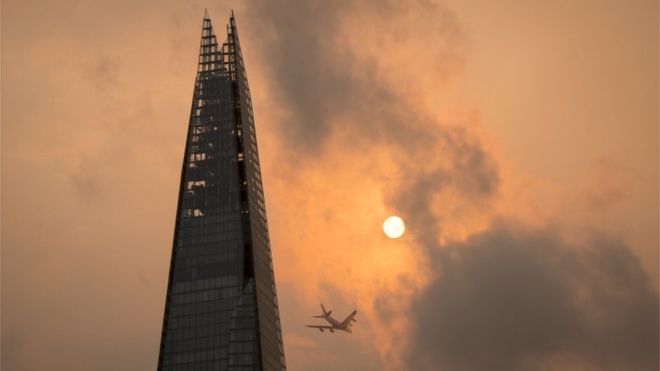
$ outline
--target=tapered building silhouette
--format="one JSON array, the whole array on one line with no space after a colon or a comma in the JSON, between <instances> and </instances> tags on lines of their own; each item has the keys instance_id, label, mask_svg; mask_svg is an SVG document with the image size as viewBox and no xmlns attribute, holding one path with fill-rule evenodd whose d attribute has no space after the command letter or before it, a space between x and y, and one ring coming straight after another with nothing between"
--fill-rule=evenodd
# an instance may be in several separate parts
<instances>
[{"instance_id":1,"label":"tapered building silhouette","mask_svg":"<svg viewBox=\"0 0 660 371\"><path fill-rule=\"evenodd\" d=\"M158 365L158 370L166 371L241 370L285 370L285 364L262 185L251 99L233 12L230 18L225 42L219 44L208 15L205 11L197 74L194 90L182 171Z\"/></svg>"}]
</instances>

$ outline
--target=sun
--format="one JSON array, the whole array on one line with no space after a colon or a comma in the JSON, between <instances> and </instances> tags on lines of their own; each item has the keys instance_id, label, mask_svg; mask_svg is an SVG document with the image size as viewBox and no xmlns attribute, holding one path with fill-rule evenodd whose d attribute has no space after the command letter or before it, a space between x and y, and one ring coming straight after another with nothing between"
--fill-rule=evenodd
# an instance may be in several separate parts
<instances>
[{"instance_id":1,"label":"sun","mask_svg":"<svg viewBox=\"0 0 660 371\"><path fill-rule=\"evenodd\" d=\"M403 221L400 217L396 216L389 216L383 224L383 229L386 236L390 238L394 239L398 238L402 236L405 230L405 225Z\"/></svg>"}]
</instances>

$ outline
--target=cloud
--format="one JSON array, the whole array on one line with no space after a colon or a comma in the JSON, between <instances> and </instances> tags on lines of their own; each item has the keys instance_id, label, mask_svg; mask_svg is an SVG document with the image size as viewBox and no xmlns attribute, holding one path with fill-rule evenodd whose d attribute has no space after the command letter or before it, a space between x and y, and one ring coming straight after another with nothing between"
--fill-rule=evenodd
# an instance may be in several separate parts
<instances>
[{"instance_id":1,"label":"cloud","mask_svg":"<svg viewBox=\"0 0 660 371\"><path fill-rule=\"evenodd\" d=\"M270 36L261 41L268 60L269 73L274 82L280 102L292 110L287 133L293 142L307 149L313 148L321 142L330 130L330 118L348 104L355 89L359 84L354 77L346 73L346 61L340 61L335 53L333 33L338 29L341 8L347 8L344 1L277 2L255 0L247 7L250 18L259 23Z\"/></svg>"},{"instance_id":2,"label":"cloud","mask_svg":"<svg viewBox=\"0 0 660 371\"><path fill-rule=\"evenodd\" d=\"M260 66L268 81L269 103L283 111L283 119L268 122L277 126L274 134L280 143L278 153L276 184L268 189L269 194L288 194L271 205L289 220L306 220L300 236L273 237L274 244L285 258L275 257L276 271L310 299L327 291L326 282L331 282L337 297L358 302L365 319L360 325L365 334L355 334L377 349L384 368L393 369L402 367L400 353L407 335L406 312L410 297L423 281L420 252L411 245L431 246L439 239L469 235L478 225L499 190L500 178L496 161L473 128L479 124L476 116L459 114L452 118L437 113L428 103L428 96L441 97L462 70L465 39L454 14L441 4L420 0L403 3L392 1L293 1L277 2L253 0L246 5L245 16L238 19L240 29L244 18L254 25L245 29L257 44L244 51L248 64L252 58L267 62ZM393 249L377 238L368 226L380 224L385 212L398 212L412 227L443 225L441 230L407 239L403 246ZM346 267L344 260L335 262L336 257L350 256L353 263ZM318 255L327 250L334 253L320 261ZM288 354L300 359L299 352L292 348ZM292 196L290 189L304 189ZM258 116L258 125L265 125Z\"/></svg>"},{"instance_id":3,"label":"cloud","mask_svg":"<svg viewBox=\"0 0 660 371\"><path fill-rule=\"evenodd\" d=\"M572 246L561 239L555 230L532 231L511 227L501 223L487 231L434 252L430 257L438 275L413 303L412 313L414 324L407 360L413 370L557 370L561 369L636 370L656 370L658 366L658 295L641 266L639 260L623 242L604 236L596 236L585 246Z\"/></svg>"},{"instance_id":4,"label":"cloud","mask_svg":"<svg viewBox=\"0 0 660 371\"><path fill-rule=\"evenodd\" d=\"M421 0L410 2L404 6L392 1L296 1L274 2L259 0L251 0L246 7L246 16L260 33L253 38L260 44L252 50L264 60L271 90L279 104L286 107L287 117L281 125L283 139L300 154L319 154L334 131L351 130L355 145L393 142L407 148L426 141L425 133L432 127L418 109L400 96L414 78L406 68L415 69L416 57L409 56L406 67L398 65L395 70L388 60L395 61L401 59L402 49L416 48L415 31L421 30L431 35L437 42L432 53L440 49L442 57L455 53L457 42L447 42L456 39L460 32L451 12L437 4ZM429 77L440 74L445 78L455 70L447 65L461 65L460 58L432 59L438 56L427 51L416 50L427 55L419 56L421 60L433 59L434 66L445 66L429 72ZM391 74L400 79L397 88L390 85Z\"/></svg>"},{"instance_id":5,"label":"cloud","mask_svg":"<svg viewBox=\"0 0 660 371\"><path fill-rule=\"evenodd\" d=\"M474 94L451 87L470 83L462 75L470 41L453 11L433 1L360 0L292 1L248 0L236 12L254 103L287 360L290 370L320 369L395 370L454 365L464 357L495 357L481 342L473 345L460 329L463 320L490 319L482 307L507 306L492 297L476 298L472 291L489 288L495 293L527 282L477 282L503 272L480 272L474 267L483 257L527 279L529 286L547 288L545 296L555 299L543 314L557 329L537 329L532 314L540 305L512 300L527 311L516 317L496 310L502 317L480 329L488 336L501 320L520 321L522 335L559 334L552 338L522 343L518 352L500 347L499 361L519 367L604 367L600 360L637 350L619 343L642 325L624 320L636 308L648 308L644 277L633 275L634 259L622 244L606 237L579 251L558 238L539 242L545 249L523 249L534 237L498 227L468 239L488 227L505 180L497 158L479 131L479 113L460 106ZM203 9L185 2L91 4L83 7L25 1L9 6L3 36L6 42L4 85L13 95L3 94L3 211L2 240L3 282L2 363L8 369L148 369L156 364L180 167ZM607 209L633 224L657 224L649 190L624 188L628 175L605 167L585 188L586 199L596 215ZM359 307L359 322L350 337L324 336L305 327L309 315L317 312L320 298L340 314ZM384 217L395 212L404 217L409 229L401 240L387 240L379 230ZM499 79L479 80L478 90L497 90L506 102L518 102L520 97L492 82L509 79L506 70L490 72ZM219 3L210 9L218 35L223 32L229 5ZM644 368L645 348L639 348L638 359L623 366ZM504 8L497 8L502 20L521 19ZM455 355L437 347L441 342L459 347ZM500 137L509 135L491 121L488 129ZM436 309L448 326L434 328ZM569 209L577 229L586 219ZM585 340L566 352L562 342ZM580 156L565 166L579 172ZM490 53L473 58L491 65ZM520 199L505 206L515 215ZM540 209L554 203L538 196ZM400 359L403 349L411 349L403 363ZM623 210L640 193L639 203ZM501 105L517 114L521 107ZM478 359L468 359L468 365L482 365ZM553 237L554 230L534 234ZM475 24L465 23L473 36ZM541 124L526 127L536 133ZM450 308L445 296L458 304ZM633 288L612 292L611 287ZM604 336L591 342L594 333Z\"/></svg>"},{"instance_id":6,"label":"cloud","mask_svg":"<svg viewBox=\"0 0 660 371\"><path fill-rule=\"evenodd\" d=\"M473 128L480 125L477 115L460 113L453 116L438 114L434 104L428 105L429 96L440 99L451 87L450 81L462 75L467 40L454 13L440 3L422 0L401 3L396 1L289 1L276 3L260 0L251 0L245 7L245 18L252 24L247 30L258 45L251 48L252 58L269 62L263 64L271 98L284 112L283 119L270 121L278 127L277 139L287 151L278 151L277 156L293 156L276 161L280 174L286 169L291 178L308 176L305 166L318 168L347 154L353 156L352 163L359 165L368 158L371 162L361 177L374 179L385 189L383 196L389 206L406 217L423 223L432 219L446 226L442 237L469 234L477 220L499 191L500 177L496 161ZM441 210L434 209L439 202L452 207ZM425 236L430 240L438 236Z\"/></svg>"}]
</instances>

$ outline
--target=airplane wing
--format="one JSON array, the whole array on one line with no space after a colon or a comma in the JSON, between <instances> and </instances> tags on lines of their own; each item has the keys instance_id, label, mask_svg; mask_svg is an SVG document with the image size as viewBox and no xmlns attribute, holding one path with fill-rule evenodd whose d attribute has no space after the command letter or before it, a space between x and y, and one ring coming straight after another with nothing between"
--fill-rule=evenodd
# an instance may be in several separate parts
<instances>
[{"instance_id":1,"label":"airplane wing","mask_svg":"<svg viewBox=\"0 0 660 371\"><path fill-rule=\"evenodd\" d=\"M334 327L333 326L323 325L306 325L306 327L322 329L334 329Z\"/></svg>"},{"instance_id":2,"label":"airplane wing","mask_svg":"<svg viewBox=\"0 0 660 371\"><path fill-rule=\"evenodd\" d=\"M311 328L315 328L322 332L324 332L324 330L329 330L329 331L334 333L335 331L335 327L331 326L323 325L306 325L306 326Z\"/></svg>"},{"instance_id":3,"label":"airplane wing","mask_svg":"<svg viewBox=\"0 0 660 371\"><path fill-rule=\"evenodd\" d=\"M352 323L350 322L356 322L355 318L354 318L357 313L357 312L355 309L350 315L346 317L346 319L340 324L343 326L348 326Z\"/></svg>"}]
</instances>

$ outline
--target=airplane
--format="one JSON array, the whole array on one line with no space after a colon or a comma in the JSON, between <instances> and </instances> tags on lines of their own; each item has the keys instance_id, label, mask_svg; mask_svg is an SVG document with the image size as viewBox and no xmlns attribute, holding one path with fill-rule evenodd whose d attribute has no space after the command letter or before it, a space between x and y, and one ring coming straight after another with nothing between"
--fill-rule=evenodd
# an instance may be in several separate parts
<instances>
[{"instance_id":1,"label":"airplane","mask_svg":"<svg viewBox=\"0 0 660 371\"><path fill-rule=\"evenodd\" d=\"M322 318L331 324L329 325L306 325L307 327L320 329L318 330L323 333L326 329L333 333L337 330L344 331L352 334L352 322L356 322L355 316L357 313L356 309L342 321L340 322L335 319L331 316L332 311L327 311L321 303L321 307L323 314L318 316L311 316L314 318Z\"/></svg>"}]
</instances>

